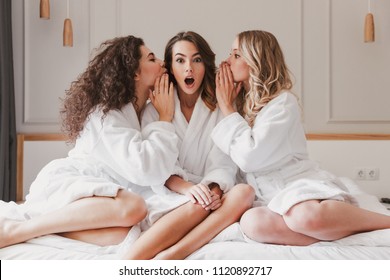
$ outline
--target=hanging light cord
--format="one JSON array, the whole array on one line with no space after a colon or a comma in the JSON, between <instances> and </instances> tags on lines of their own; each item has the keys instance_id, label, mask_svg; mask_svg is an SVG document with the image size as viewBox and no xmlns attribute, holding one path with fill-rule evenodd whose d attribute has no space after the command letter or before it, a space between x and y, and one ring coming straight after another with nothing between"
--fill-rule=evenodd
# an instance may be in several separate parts
<instances>
[{"instance_id":1,"label":"hanging light cord","mask_svg":"<svg viewBox=\"0 0 390 280\"><path fill-rule=\"evenodd\" d=\"M69 0L67 0L67 18L69 18Z\"/></svg>"}]
</instances>

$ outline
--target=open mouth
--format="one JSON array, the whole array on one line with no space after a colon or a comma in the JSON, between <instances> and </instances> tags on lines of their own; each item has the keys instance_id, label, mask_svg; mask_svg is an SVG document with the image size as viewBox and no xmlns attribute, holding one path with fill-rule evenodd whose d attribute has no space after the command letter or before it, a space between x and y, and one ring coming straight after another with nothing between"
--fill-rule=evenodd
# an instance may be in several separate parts
<instances>
[{"instance_id":1,"label":"open mouth","mask_svg":"<svg viewBox=\"0 0 390 280\"><path fill-rule=\"evenodd\" d=\"M185 78L185 80L184 80L186 84L187 85L191 85L195 82L194 78Z\"/></svg>"}]
</instances>

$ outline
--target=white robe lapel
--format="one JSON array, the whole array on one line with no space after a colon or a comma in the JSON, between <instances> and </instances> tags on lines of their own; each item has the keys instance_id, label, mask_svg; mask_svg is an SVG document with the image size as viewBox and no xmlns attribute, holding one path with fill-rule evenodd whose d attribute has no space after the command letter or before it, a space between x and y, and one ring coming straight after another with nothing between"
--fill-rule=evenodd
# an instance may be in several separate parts
<instances>
[{"instance_id":1,"label":"white robe lapel","mask_svg":"<svg viewBox=\"0 0 390 280\"><path fill-rule=\"evenodd\" d=\"M197 152L191 150L193 142L199 137L198 135L202 133L203 127L206 121L209 117L210 112L208 108L203 104L203 100L199 97L195 105L194 111L192 115L189 124L185 118L185 117L181 111L180 105L180 101L176 93L175 98L175 113L174 124L176 128L176 132L182 141L179 153L179 161L182 167L184 164L184 162L189 152Z\"/></svg>"}]
</instances>

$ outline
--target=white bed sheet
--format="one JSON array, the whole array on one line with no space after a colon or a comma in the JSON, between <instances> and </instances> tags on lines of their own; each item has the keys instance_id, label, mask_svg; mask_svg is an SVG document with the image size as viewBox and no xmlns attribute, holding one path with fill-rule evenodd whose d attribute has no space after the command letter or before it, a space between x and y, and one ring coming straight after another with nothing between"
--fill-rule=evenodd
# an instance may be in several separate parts
<instances>
[{"instance_id":1,"label":"white bed sheet","mask_svg":"<svg viewBox=\"0 0 390 280\"><path fill-rule=\"evenodd\" d=\"M303 260L318 259L324 260L332 259L341 260L345 259L356 260L390 260L390 229L357 234L332 242L321 242L308 246L290 246L274 245L258 243L248 240L243 235L237 222L223 231L209 243L187 258L193 260L235 260L256 259L281 260L298 259ZM34 239L27 242L0 249L0 259L37 260L43 259L64 260L68 259L77 260L112 259L121 259L117 251L60 237L56 235L51 235ZM342 178L348 187L358 200L361 207L377 212L390 215L389 211L374 196L361 192L354 182L347 178Z\"/></svg>"}]
</instances>

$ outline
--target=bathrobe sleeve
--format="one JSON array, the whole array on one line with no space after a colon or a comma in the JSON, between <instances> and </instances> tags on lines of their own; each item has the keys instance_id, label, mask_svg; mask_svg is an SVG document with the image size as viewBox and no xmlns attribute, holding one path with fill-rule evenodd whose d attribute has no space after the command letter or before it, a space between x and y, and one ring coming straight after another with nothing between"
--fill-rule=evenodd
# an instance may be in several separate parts
<instances>
[{"instance_id":1,"label":"bathrobe sleeve","mask_svg":"<svg viewBox=\"0 0 390 280\"><path fill-rule=\"evenodd\" d=\"M238 171L238 167L232 160L229 156L224 153L214 144L213 147L208 157L205 168L205 175L201 182L206 185L213 183L217 183L220 187L225 193L231 189L235 184L235 179Z\"/></svg>"},{"instance_id":2,"label":"bathrobe sleeve","mask_svg":"<svg viewBox=\"0 0 390 280\"><path fill-rule=\"evenodd\" d=\"M300 122L300 118L299 107L294 96L290 93L286 93L274 99L263 108L257 116L253 128L250 127L244 118L237 113L231 114L223 119L214 129L212 135L213 140L223 152L231 156L234 162L245 172L253 172L266 169L276 163L291 155L293 146L300 146L304 147L306 145L296 145L290 141L298 138L300 142L302 137L296 137L295 133L302 133L302 126ZM305 152L303 148L302 152Z\"/></svg>"},{"instance_id":3,"label":"bathrobe sleeve","mask_svg":"<svg viewBox=\"0 0 390 280\"><path fill-rule=\"evenodd\" d=\"M159 114L151 103L149 104L148 104L143 113L142 118L142 127L143 129L149 125L159 120ZM171 174L169 175L177 175L184 179L184 180L188 181L189 179L187 172L181 167L178 161L178 157L177 155L174 168ZM179 146L178 142L179 140L176 143L177 147Z\"/></svg>"},{"instance_id":4,"label":"bathrobe sleeve","mask_svg":"<svg viewBox=\"0 0 390 280\"><path fill-rule=\"evenodd\" d=\"M158 121L145 126L142 132L136 129L129 122L129 118L126 118L122 112L118 111L112 111L104 117L99 143L96 148L95 155L99 155L101 160L123 177L135 184L143 186L147 186L164 182L171 174L175 164L178 154L178 147L177 149L178 138L175 133L174 127L171 123Z\"/></svg>"}]
</instances>

